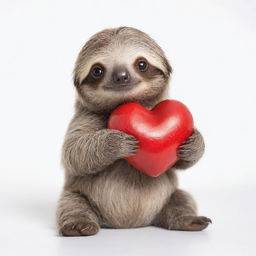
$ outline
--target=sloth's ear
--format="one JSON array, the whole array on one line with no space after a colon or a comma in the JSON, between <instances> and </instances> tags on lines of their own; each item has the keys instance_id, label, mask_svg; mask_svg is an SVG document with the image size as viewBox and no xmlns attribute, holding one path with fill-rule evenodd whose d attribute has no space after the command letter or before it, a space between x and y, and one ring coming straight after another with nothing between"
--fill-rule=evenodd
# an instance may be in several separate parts
<instances>
[{"instance_id":1,"label":"sloth's ear","mask_svg":"<svg viewBox=\"0 0 256 256\"><path fill-rule=\"evenodd\" d=\"M173 69L168 60L166 59L165 63L168 74L169 77L173 72Z\"/></svg>"},{"instance_id":2,"label":"sloth's ear","mask_svg":"<svg viewBox=\"0 0 256 256\"><path fill-rule=\"evenodd\" d=\"M169 75L173 73L173 69L171 65L168 63L168 67L167 68Z\"/></svg>"},{"instance_id":3,"label":"sloth's ear","mask_svg":"<svg viewBox=\"0 0 256 256\"><path fill-rule=\"evenodd\" d=\"M78 88L80 84L79 81L78 77L75 75L74 74L73 83L74 81L74 85L77 89Z\"/></svg>"}]
</instances>

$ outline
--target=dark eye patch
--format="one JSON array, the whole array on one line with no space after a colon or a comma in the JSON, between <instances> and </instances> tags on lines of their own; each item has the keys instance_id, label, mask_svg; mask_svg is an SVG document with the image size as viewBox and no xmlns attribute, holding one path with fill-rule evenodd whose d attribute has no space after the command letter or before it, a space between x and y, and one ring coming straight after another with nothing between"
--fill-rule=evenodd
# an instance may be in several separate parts
<instances>
[{"instance_id":1,"label":"dark eye patch","mask_svg":"<svg viewBox=\"0 0 256 256\"><path fill-rule=\"evenodd\" d=\"M94 86L98 85L100 83L104 76L106 71L104 66L98 62L91 67L90 71L86 77L82 80L81 85L85 85L83 84Z\"/></svg>"},{"instance_id":2,"label":"dark eye patch","mask_svg":"<svg viewBox=\"0 0 256 256\"><path fill-rule=\"evenodd\" d=\"M150 80L160 75L165 77L165 76L164 72L160 69L149 63L145 58L141 57L140 57L135 61L134 66L134 67L136 71L139 75L147 80ZM141 71L139 67L141 62L145 62L147 66L146 69L142 70Z\"/></svg>"}]
</instances>

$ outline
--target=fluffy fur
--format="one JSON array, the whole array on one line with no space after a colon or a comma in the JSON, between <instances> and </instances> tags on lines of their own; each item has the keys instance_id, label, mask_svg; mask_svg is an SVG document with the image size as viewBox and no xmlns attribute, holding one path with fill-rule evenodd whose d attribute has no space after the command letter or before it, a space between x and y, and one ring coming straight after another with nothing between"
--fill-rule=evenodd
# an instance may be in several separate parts
<instances>
[{"instance_id":1,"label":"fluffy fur","mask_svg":"<svg viewBox=\"0 0 256 256\"><path fill-rule=\"evenodd\" d=\"M167 97L168 85L172 70L161 48L146 34L136 29L127 27L104 30L94 35L83 47L78 57L74 71L74 83L78 93L75 110L75 114L69 126L63 146L62 161L65 168L65 185L58 205L57 220L60 234L67 236L92 235L97 233L101 227L126 228L153 225L168 229L179 230L201 230L207 227L211 219L197 215L195 202L189 194L177 188L176 169L185 169L196 163L202 155L204 150L204 140L197 129L191 136L179 149L179 161L168 171L156 178L150 177L137 170L122 158L136 153L138 147L136 139L132 136L119 131L106 129L106 123L109 115L114 108L125 102L135 101L150 109ZM94 76L94 65L102 67L103 73L100 78ZM147 63L147 69L142 71L138 67L137 62L140 58ZM122 82L112 78L121 75Z\"/></svg>"}]
</instances>

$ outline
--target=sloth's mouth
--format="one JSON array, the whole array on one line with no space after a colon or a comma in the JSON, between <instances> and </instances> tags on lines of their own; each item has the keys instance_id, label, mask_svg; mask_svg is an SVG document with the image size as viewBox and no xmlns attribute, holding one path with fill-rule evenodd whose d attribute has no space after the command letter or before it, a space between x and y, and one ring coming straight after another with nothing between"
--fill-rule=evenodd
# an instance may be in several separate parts
<instances>
[{"instance_id":1,"label":"sloth's mouth","mask_svg":"<svg viewBox=\"0 0 256 256\"><path fill-rule=\"evenodd\" d=\"M136 82L127 83L117 84L107 84L103 86L103 89L107 90L116 91L127 91L132 89L137 86L140 82L140 81Z\"/></svg>"}]
</instances>

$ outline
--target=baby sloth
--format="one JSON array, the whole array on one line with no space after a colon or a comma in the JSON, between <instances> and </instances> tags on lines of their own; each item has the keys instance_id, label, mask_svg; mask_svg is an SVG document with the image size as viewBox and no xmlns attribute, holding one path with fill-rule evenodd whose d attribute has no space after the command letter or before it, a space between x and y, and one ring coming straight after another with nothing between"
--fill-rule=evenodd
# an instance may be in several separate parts
<instances>
[{"instance_id":1,"label":"baby sloth","mask_svg":"<svg viewBox=\"0 0 256 256\"><path fill-rule=\"evenodd\" d=\"M96 234L101 227L116 228L127 228L147 226L151 225L172 230L180 230L197 231L205 229L211 221L208 217L197 216L196 204L189 194L177 187L176 169L186 169L196 163L202 155L204 150L204 142L200 133L196 130L180 147L178 153L179 159L174 166L158 177L151 177L139 171L122 158L135 154L138 149L138 142L134 137L123 132L106 128L107 121L110 114L118 105L127 102L137 102L151 110L156 104L168 97L168 84L172 69L162 50L153 39L146 34L136 29L128 27L122 27L113 29L106 29L92 36L82 49L75 64L74 75L74 84L77 91L77 97L74 116L67 131L63 147L62 160L65 170L65 185L58 204L57 219L60 234L67 236L84 236Z\"/></svg>"}]
</instances>

